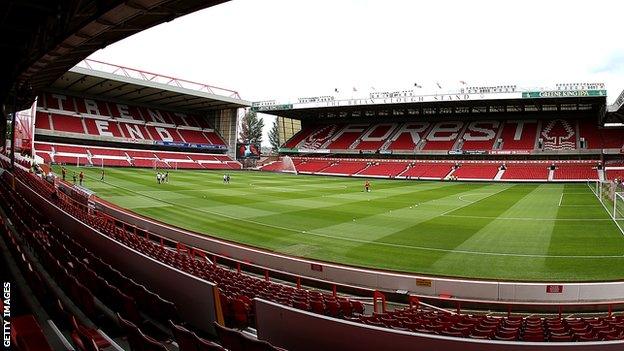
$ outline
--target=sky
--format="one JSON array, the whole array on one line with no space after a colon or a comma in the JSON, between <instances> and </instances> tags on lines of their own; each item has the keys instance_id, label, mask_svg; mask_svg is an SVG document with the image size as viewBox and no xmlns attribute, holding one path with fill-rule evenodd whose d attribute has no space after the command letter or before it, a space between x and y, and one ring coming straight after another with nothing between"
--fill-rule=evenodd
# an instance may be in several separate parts
<instances>
[{"instance_id":1,"label":"sky","mask_svg":"<svg viewBox=\"0 0 624 351\"><path fill-rule=\"evenodd\" d=\"M366 97L372 89L379 91L412 89L417 82L424 91L435 89L438 82L444 91L456 90L462 80L471 86L484 86L514 84L520 87L553 86L557 83L606 82L609 104L624 90L624 40L620 40L624 27L619 20L624 11L624 1L527 0L523 1L467 0L233 0L186 16L138 33L92 54L93 59L236 90L243 99L251 101L271 100L294 101L298 97L333 95L337 98ZM273 116L261 115L265 120L264 144L268 143L267 133L273 122Z\"/></svg>"}]
</instances>

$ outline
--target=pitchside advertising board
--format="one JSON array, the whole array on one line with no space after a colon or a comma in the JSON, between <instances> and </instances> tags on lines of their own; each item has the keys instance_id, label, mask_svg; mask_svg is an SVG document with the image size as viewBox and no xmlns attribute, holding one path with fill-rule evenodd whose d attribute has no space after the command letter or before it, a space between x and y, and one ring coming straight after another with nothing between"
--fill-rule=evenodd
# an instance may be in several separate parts
<instances>
[{"instance_id":1,"label":"pitchside advertising board","mask_svg":"<svg viewBox=\"0 0 624 351\"><path fill-rule=\"evenodd\" d=\"M246 143L237 143L237 159L259 159L260 157L260 145L258 144Z\"/></svg>"}]
</instances>

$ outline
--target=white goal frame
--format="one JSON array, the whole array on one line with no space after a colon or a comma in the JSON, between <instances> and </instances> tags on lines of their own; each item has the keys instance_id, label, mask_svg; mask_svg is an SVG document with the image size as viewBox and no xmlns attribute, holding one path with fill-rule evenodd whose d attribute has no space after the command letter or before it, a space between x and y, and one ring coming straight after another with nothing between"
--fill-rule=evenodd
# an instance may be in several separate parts
<instances>
[{"instance_id":1,"label":"white goal frame","mask_svg":"<svg viewBox=\"0 0 624 351\"><path fill-rule=\"evenodd\" d=\"M597 198L623 235L624 235L624 190L619 191L617 184L612 181L599 181L587 181L587 185Z\"/></svg>"}]
</instances>

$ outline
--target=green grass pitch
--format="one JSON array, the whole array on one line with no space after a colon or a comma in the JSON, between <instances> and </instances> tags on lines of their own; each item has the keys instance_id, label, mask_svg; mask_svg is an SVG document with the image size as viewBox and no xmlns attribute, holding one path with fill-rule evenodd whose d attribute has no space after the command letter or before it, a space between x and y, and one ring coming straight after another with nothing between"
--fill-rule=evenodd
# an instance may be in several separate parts
<instances>
[{"instance_id":1,"label":"green grass pitch","mask_svg":"<svg viewBox=\"0 0 624 351\"><path fill-rule=\"evenodd\" d=\"M157 185L154 169L106 168L106 181L101 183L99 168L79 168L87 174L85 185L102 198L143 215L194 231L286 254L359 266L433 275L493 279L545 281L584 281L617 280L624 278L624 237L586 184L537 184L481 183L389 180L372 180L372 193L363 192L364 179L233 171L231 184L222 184L223 172L201 171L170 171L170 184Z\"/></svg>"}]
</instances>

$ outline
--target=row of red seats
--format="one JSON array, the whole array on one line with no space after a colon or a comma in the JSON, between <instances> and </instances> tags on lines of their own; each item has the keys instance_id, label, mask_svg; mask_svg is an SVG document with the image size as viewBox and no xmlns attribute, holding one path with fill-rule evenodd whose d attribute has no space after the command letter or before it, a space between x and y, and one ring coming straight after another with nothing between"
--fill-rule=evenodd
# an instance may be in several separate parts
<instances>
[{"instance_id":1,"label":"row of red seats","mask_svg":"<svg viewBox=\"0 0 624 351\"><path fill-rule=\"evenodd\" d=\"M17 215L12 222L17 223L22 233L30 233L24 236L48 269L51 275L60 286L68 286L68 294L90 318L98 318L96 298L117 313L117 319L127 334L130 345L133 350L167 350L164 343L144 333L137 325L147 325L156 322L171 327L174 338L178 338L176 331L186 328L180 324L174 304L166 301L130 279L101 260L54 226L44 225L33 233L29 227L41 225L41 218L35 209L23 207L28 205L23 198L18 198L4 187L0 186L0 197L11 199L10 203L21 208L11 208L13 214L30 213L26 223ZM96 331L77 324L75 317L65 310L60 301L56 300L57 310L69 324L73 325L72 339L80 350L96 350L110 346ZM259 350L271 351L280 350L265 342L244 336L245 348L228 348L228 350ZM222 346L194 335L197 348L180 348L180 350L225 350ZM147 313L152 319L144 321L143 312ZM48 189L47 184L43 184L43 188ZM73 253L81 253L79 257ZM43 292L43 289L35 289Z\"/></svg>"},{"instance_id":2,"label":"row of red seats","mask_svg":"<svg viewBox=\"0 0 624 351\"><path fill-rule=\"evenodd\" d=\"M87 99L59 94L44 93L39 99L39 107L43 110L55 110L69 114L67 115L78 113L86 114L103 118L117 118L129 120L134 120L142 122L151 122L176 126L183 126L201 128L212 128L206 121L206 120L197 116L157 109L138 106L129 106L122 104L92 99Z\"/></svg>"},{"instance_id":3,"label":"row of red seats","mask_svg":"<svg viewBox=\"0 0 624 351\"><path fill-rule=\"evenodd\" d=\"M453 175L459 179L493 180L505 164L505 169L500 179L507 180L548 180L549 168L555 164L554 179L567 180L595 180L599 178L597 169L598 161L570 163L560 161L528 162L479 162L475 163L463 162L412 161L404 162L393 160L357 161L349 160L314 158L292 158L300 162L295 167L298 172L322 174L356 175L393 178L398 177L410 179L444 179L454 170ZM266 171L283 171L283 162L278 161L264 166L260 169Z\"/></svg>"},{"instance_id":4,"label":"row of red seats","mask_svg":"<svg viewBox=\"0 0 624 351\"><path fill-rule=\"evenodd\" d=\"M580 147L587 149L624 148L624 130L598 128L595 123L583 120L554 119L550 120L486 120L465 122L461 121L411 122L356 123L346 124L338 123L322 125L308 125L284 144L284 148L375 151L380 150L407 151L428 150L437 151L460 150L546 150L574 150Z\"/></svg>"},{"instance_id":5,"label":"row of red seats","mask_svg":"<svg viewBox=\"0 0 624 351\"><path fill-rule=\"evenodd\" d=\"M206 131L198 129L177 129L173 126L168 127L160 125L156 126L109 120L104 120L50 113L38 112L35 119L35 127L38 134L44 133L48 131L67 133L83 134L85 136L91 136L114 138L118 138L120 142L125 139L132 140L143 140L161 142L168 142L213 145L226 145L223 140L214 130Z\"/></svg>"},{"instance_id":6,"label":"row of red seats","mask_svg":"<svg viewBox=\"0 0 624 351\"><path fill-rule=\"evenodd\" d=\"M612 316L591 318L531 317L512 316L506 317L496 317L484 315L455 314L450 312L433 310L428 308L414 307L372 315L352 317L347 319L356 322L399 330L464 338L515 341L544 342L549 341L558 342L616 340L624 340L624 316Z\"/></svg>"},{"instance_id":7,"label":"row of red seats","mask_svg":"<svg viewBox=\"0 0 624 351\"><path fill-rule=\"evenodd\" d=\"M353 313L362 313L364 309L363 305L357 301L352 301L345 298L304 289L298 289L285 285L265 280L237 272L228 270L205 260L198 260L186 254L170 250L153 241L146 239L144 235L136 234L126 229L117 222L88 214L83 209L62 200L57 203L67 212L126 245L164 263L207 280L215 282L224 296L222 301L226 319L233 324L243 326L253 322L253 306L250 302L255 296L261 296L267 299L290 306L297 306L320 313L336 316L341 316ZM36 184L45 195L49 197L54 190L51 184L41 182L27 174L30 184Z\"/></svg>"},{"instance_id":8,"label":"row of red seats","mask_svg":"<svg viewBox=\"0 0 624 351\"><path fill-rule=\"evenodd\" d=\"M79 164L90 164L94 166L131 167L150 167L188 169L240 169L240 164L226 155L218 154L204 154L139 150L119 149L61 144L54 144L38 142L35 145L36 154L42 157L46 163L68 164L72 165Z\"/></svg>"}]
</instances>

